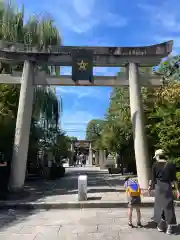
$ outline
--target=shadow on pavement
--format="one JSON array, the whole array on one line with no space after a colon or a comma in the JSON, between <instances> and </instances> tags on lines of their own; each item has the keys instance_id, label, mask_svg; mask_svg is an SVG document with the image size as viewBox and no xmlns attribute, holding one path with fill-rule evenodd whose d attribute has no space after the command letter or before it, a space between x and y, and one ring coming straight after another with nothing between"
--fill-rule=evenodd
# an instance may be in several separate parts
<instances>
[{"instance_id":1,"label":"shadow on pavement","mask_svg":"<svg viewBox=\"0 0 180 240\"><path fill-rule=\"evenodd\" d=\"M157 228L157 224L153 221L148 222L146 225L143 225L143 228L152 229L156 229ZM173 227L173 233L174 231L173 235L180 235L180 224L178 224L178 225Z\"/></svg>"},{"instance_id":2,"label":"shadow on pavement","mask_svg":"<svg viewBox=\"0 0 180 240\"><path fill-rule=\"evenodd\" d=\"M26 220L29 217L33 215L37 214L37 210L31 210L21 211L19 209L17 214L16 210L14 210L8 209L10 210L0 210L0 233L7 230L8 228L9 227L13 227L11 226L17 225L16 227L18 228L18 225L23 225L22 224L22 222Z\"/></svg>"},{"instance_id":3,"label":"shadow on pavement","mask_svg":"<svg viewBox=\"0 0 180 240\"><path fill-rule=\"evenodd\" d=\"M101 197L88 197L89 202L90 201L95 200L93 201L97 200L101 200Z\"/></svg>"},{"instance_id":4,"label":"shadow on pavement","mask_svg":"<svg viewBox=\"0 0 180 240\"><path fill-rule=\"evenodd\" d=\"M124 192L123 185L124 185L124 181L122 177L118 179L108 179L109 175L109 174L105 172L95 171L90 170L90 171L85 170L85 171L72 170L69 172L67 172L66 176L62 178L56 180L50 181L41 180L33 181L28 181L25 186L25 190L31 195L26 199L29 201L35 201L48 196L53 196L72 195L77 194L78 190L78 179L79 175L86 174L88 177L88 193L96 193L117 192Z\"/></svg>"},{"instance_id":5,"label":"shadow on pavement","mask_svg":"<svg viewBox=\"0 0 180 240\"><path fill-rule=\"evenodd\" d=\"M180 224L179 224L175 227L175 231L174 235L180 235Z\"/></svg>"},{"instance_id":6,"label":"shadow on pavement","mask_svg":"<svg viewBox=\"0 0 180 240\"><path fill-rule=\"evenodd\" d=\"M145 228L150 229L156 229L157 227L157 226L156 222L152 221L150 221L146 224L142 226Z\"/></svg>"},{"instance_id":7,"label":"shadow on pavement","mask_svg":"<svg viewBox=\"0 0 180 240\"><path fill-rule=\"evenodd\" d=\"M101 200L102 196L98 196L98 193L105 193L110 192L110 193L124 191L123 189L117 189L117 187L122 187L125 181L121 178L117 179L117 175L115 181L107 172L103 171L93 170L91 169L89 170L81 168L82 169L72 169L68 170L66 175L62 178L55 180L42 180L38 179L34 181L27 181L25 184L25 190L23 195L11 195L8 200L13 200L20 203L25 202L38 202L43 201L46 197L55 197L57 199L55 201L74 201L74 196L72 199L71 195L76 196L78 189L78 179L79 175L84 175L85 173L88 177L88 193L97 193L97 195L93 196L89 196L88 200L94 201L97 200ZM15 211L10 209L6 211L0 210L0 229L4 229L4 228L13 224L17 224L24 221L24 219L36 213L39 210L28 210L25 212L22 211L21 215L16 216ZM67 198L63 198L64 195ZM51 198L52 202L54 198Z\"/></svg>"}]
</instances>

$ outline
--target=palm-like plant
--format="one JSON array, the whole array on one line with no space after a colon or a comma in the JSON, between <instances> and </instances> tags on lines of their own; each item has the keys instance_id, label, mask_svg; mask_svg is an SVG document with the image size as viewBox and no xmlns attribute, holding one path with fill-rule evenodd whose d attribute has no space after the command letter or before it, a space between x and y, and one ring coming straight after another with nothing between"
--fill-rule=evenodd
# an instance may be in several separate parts
<instances>
[{"instance_id":1,"label":"palm-like plant","mask_svg":"<svg viewBox=\"0 0 180 240\"><path fill-rule=\"evenodd\" d=\"M15 9L12 5L0 2L0 39L5 41L16 42L24 43L24 44L37 46L41 51L47 50L50 45L61 45L61 39L58 31L56 27L55 28L51 19L44 18L39 20L35 17L31 17L24 25L24 7L19 11ZM35 118L43 119L46 127L52 124L58 124L59 114L59 103L57 98L54 92L48 87L43 87L37 86L34 91L34 106L33 115ZM13 69L17 70L17 69L22 71L23 66L20 63L18 66L14 66L10 65L5 62L1 62L1 72L11 73ZM50 73L49 68L44 66L43 70Z\"/></svg>"},{"instance_id":2,"label":"palm-like plant","mask_svg":"<svg viewBox=\"0 0 180 240\"><path fill-rule=\"evenodd\" d=\"M24 19L24 6L19 10L10 4L6 4L0 1L0 40L11 42L16 42L24 44L27 46L33 46L37 47L41 51L48 51L51 45L61 45L61 39L57 28L53 25L53 21L51 19L47 18L38 19L38 18L34 16L29 18L29 19L25 24ZM57 129L59 119L60 115L59 108L61 107L57 97L55 93L51 87L46 87L38 86L34 88L34 97L33 110L31 131L30 138L30 149L34 149L34 139L37 139L37 131L38 133L38 138L41 139L43 137L52 142L48 135L53 135L54 139L57 137L54 133ZM7 118L11 117L15 119L18 103L19 89L18 85L13 86L13 91L16 92L16 101L10 101L10 105L14 103L13 107L7 105L7 101L12 100L11 96L12 90L12 86L8 85L1 86L2 95L0 101L0 117ZM0 61L0 73L6 73L10 74L14 71L23 71L23 64L14 65L4 61ZM47 66L36 66L41 70L43 70L50 74L52 69ZM54 129L53 134L50 134L51 129ZM60 68L55 68L56 73ZM42 129L44 131L39 131L38 129ZM39 143L38 141L37 148L38 148Z\"/></svg>"}]
</instances>

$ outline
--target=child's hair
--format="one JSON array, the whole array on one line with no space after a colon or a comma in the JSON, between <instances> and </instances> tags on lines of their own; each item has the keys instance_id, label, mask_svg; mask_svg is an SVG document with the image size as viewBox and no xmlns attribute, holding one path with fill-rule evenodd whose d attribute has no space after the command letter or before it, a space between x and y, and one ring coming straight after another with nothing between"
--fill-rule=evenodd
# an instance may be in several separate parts
<instances>
[{"instance_id":1,"label":"child's hair","mask_svg":"<svg viewBox=\"0 0 180 240\"><path fill-rule=\"evenodd\" d=\"M130 177L129 176L125 178L125 182L129 180Z\"/></svg>"}]
</instances>

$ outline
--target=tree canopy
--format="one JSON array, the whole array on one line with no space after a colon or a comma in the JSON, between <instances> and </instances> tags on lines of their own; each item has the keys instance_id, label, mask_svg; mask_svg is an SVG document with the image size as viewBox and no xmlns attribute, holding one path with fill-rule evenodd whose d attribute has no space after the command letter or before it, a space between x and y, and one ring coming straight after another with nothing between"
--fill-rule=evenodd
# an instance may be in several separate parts
<instances>
[{"instance_id":1,"label":"tree canopy","mask_svg":"<svg viewBox=\"0 0 180 240\"><path fill-rule=\"evenodd\" d=\"M100 119L95 119L91 120L88 124L86 131L86 139L93 142L92 143L93 148L97 148L95 149L101 148L101 137L104 125L105 125L105 121Z\"/></svg>"},{"instance_id":2,"label":"tree canopy","mask_svg":"<svg viewBox=\"0 0 180 240\"><path fill-rule=\"evenodd\" d=\"M169 156L169 160L175 162L178 168L180 165L180 93L180 83L179 56L169 57L160 63L156 70L152 68L141 68L139 72L157 74L163 79L163 86L158 88L148 87L149 88L141 87L141 93L143 102L145 119L145 128L148 140L148 146L150 159L151 159L155 149L159 148L163 148ZM109 105L105 115L105 122L99 136L94 134L94 128L90 127L97 120L91 120L87 128L88 136L93 136L94 140L101 139L101 145L109 151L118 153L122 156L125 166L133 165L135 168L135 164L132 127L130 115L129 96L128 88L116 87L112 89Z\"/></svg>"},{"instance_id":3,"label":"tree canopy","mask_svg":"<svg viewBox=\"0 0 180 240\"><path fill-rule=\"evenodd\" d=\"M40 151L52 151L57 153L62 156L68 154L69 144L69 139L59 127L60 110L61 104L53 88L38 86L34 90L34 96L33 111L31 123L31 130L30 135L28 159L36 159ZM25 20L24 11L24 7L20 8L16 8L15 5L1 1L0 4L0 40L20 43L26 45L36 46L40 51L48 50L50 45L58 46L62 43L59 31L54 24L53 20L45 16L40 17L32 16ZM11 160L17 111L19 101L20 85L12 85L0 84L0 136L1 142L0 151L2 155L5 155L6 160ZM11 73L14 71L21 71L22 73L23 65L21 64L13 64L0 60L0 73ZM37 66L48 73L51 73L51 68L44 66Z\"/></svg>"}]
</instances>

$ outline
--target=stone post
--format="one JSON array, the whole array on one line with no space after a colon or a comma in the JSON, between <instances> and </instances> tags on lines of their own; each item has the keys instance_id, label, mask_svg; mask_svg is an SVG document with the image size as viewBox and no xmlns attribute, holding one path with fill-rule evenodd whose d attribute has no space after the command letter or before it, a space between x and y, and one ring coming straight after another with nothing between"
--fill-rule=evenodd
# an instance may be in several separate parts
<instances>
[{"instance_id":1,"label":"stone post","mask_svg":"<svg viewBox=\"0 0 180 240\"><path fill-rule=\"evenodd\" d=\"M131 118L133 129L134 142L134 146L136 162L137 172L138 178L141 188L147 189L149 180L150 169L150 165L148 157L148 149L146 135L145 131L145 127L143 111L143 106L141 96L141 89L139 79L138 66L137 64L132 62L133 63L129 63L129 84L130 98Z\"/></svg>"},{"instance_id":2,"label":"stone post","mask_svg":"<svg viewBox=\"0 0 180 240\"><path fill-rule=\"evenodd\" d=\"M21 88L20 93L18 110L16 124L15 135L13 149L13 153L11 167L9 186L9 190L12 192L18 192L22 190L23 190L26 172L27 158L29 142L29 136L30 132L31 120L33 104L33 100L34 88L33 83L35 75L34 70L34 64L28 61L25 61L24 64L22 78Z\"/></svg>"},{"instance_id":3,"label":"stone post","mask_svg":"<svg viewBox=\"0 0 180 240\"><path fill-rule=\"evenodd\" d=\"M104 150L99 150L99 161L100 169L104 169L105 167L105 154Z\"/></svg>"},{"instance_id":4,"label":"stone post","mask_svg":"<svg viewBox=\"0 0 180 240\"><path fill-rule=\"evenodd\" d=\"M89 165L93 165L93 156L92 145L90 141L89 146L89 159L88 157L89 161Z\"/></svg>"},{"instance_id":5,"label":"stone post","mask_svg":"<svg viewBox=\"0 0 180 240\"><path fill-rule=\"evenodd\" d=\"M95 153L95 165L98 166L99 164L99 154L97 150Z\"/></svg>"},{"instance_id":6,"label":"stone post","mask_svg":"<svg viewBox=\"0 0 180 240\"><path fill-rule=\"evenodd\" d=\"M74 153L75 155L74 146L74 142L72 142L71 145L71 155L69 163L69 166L72 166L74 163Z\"/></svg>"}]
</instances>

